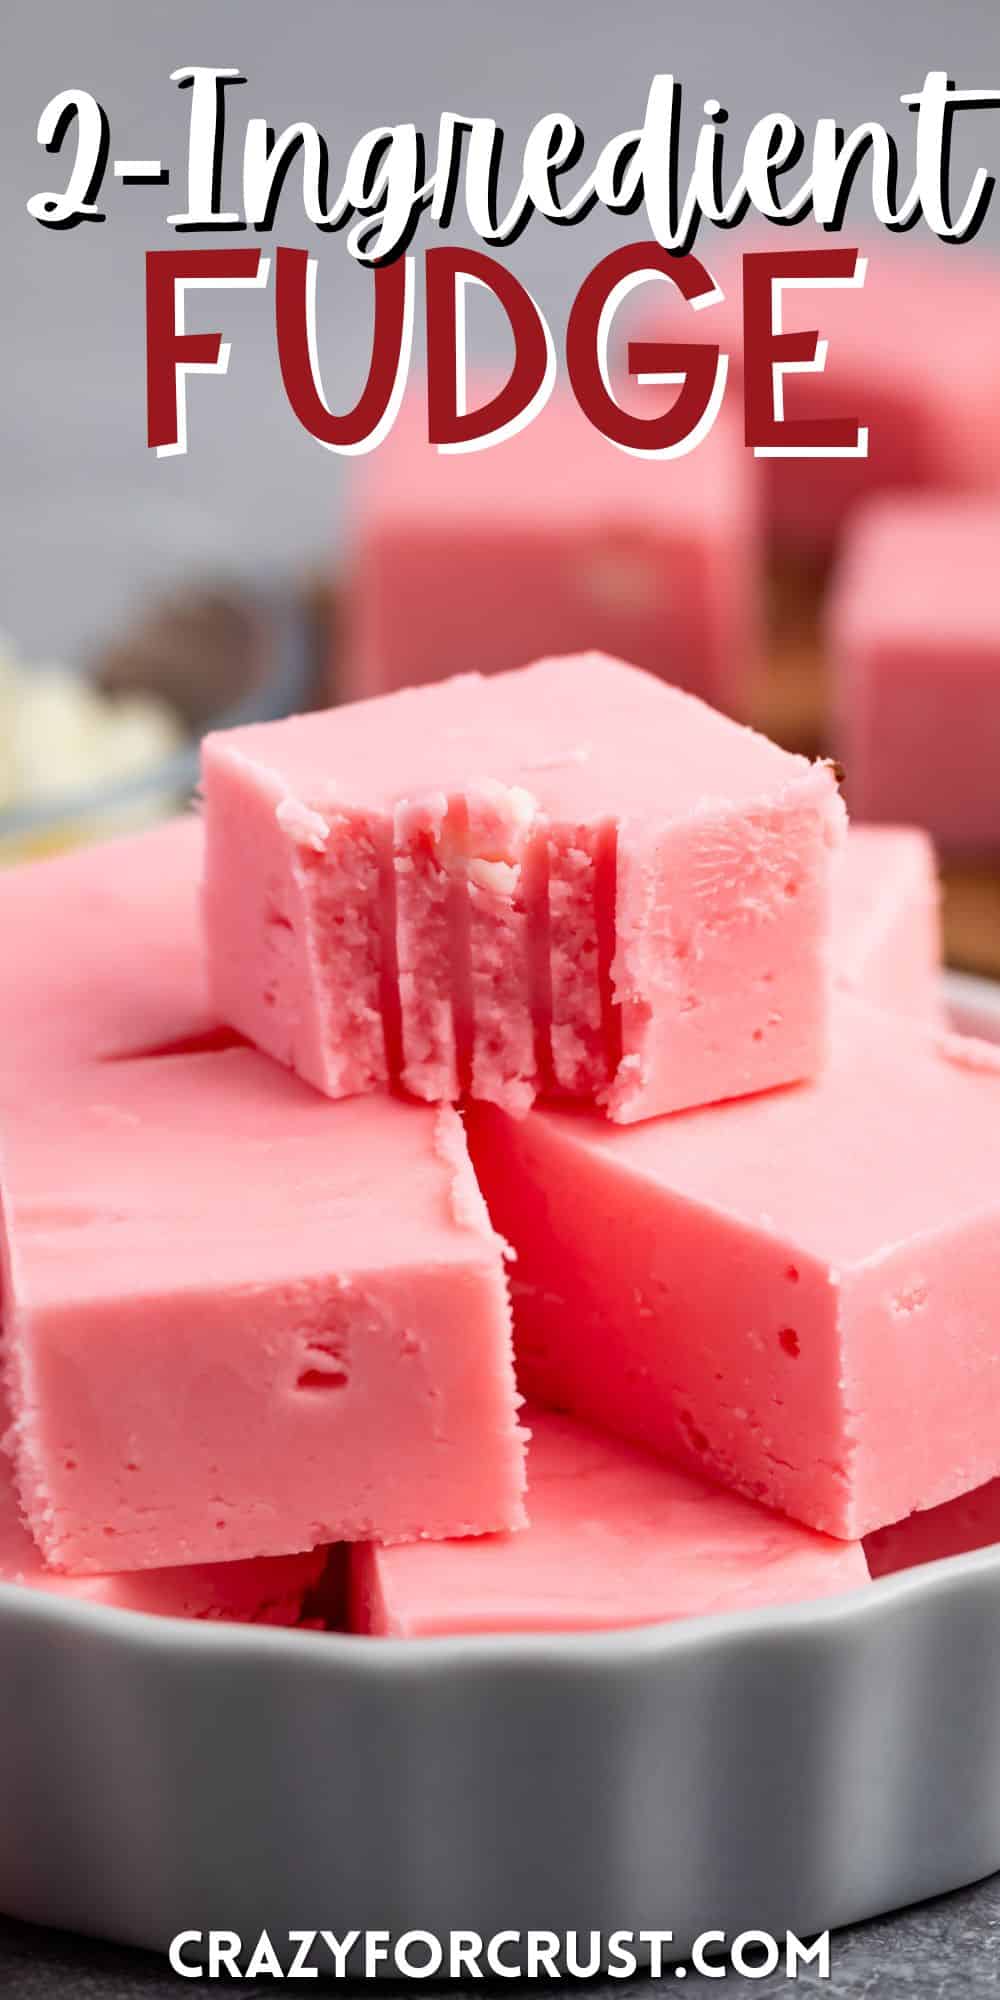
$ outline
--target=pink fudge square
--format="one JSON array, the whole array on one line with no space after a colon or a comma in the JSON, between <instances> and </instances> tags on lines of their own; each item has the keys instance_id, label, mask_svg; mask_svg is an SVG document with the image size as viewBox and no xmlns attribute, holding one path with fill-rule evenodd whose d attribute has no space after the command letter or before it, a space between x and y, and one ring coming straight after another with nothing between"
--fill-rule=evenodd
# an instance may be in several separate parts
<instances>
[{"instance_id":1,"label":"pink fudge square","mask_svg":"<svg viewBox=\"0 0 1000 2000\"><path fill-rule=\"evenodd\" d=\"M745 714L758 647L758 565L753 473L736 412L727 410L702 448L671 462L624 454L587 421L570 393L558 393L523 432L484 452L441 454L427 442L426 398L411 395L386 443L364 464L356 525L351 609L335 675L336 688L350 700L470 670L491 674L551 654L596 650L622 657L736 714Z\"/></svg>"},{"instance_id":2,"label":"pink fudge square","mask_svg":"<svg viewBox=\"0 0 1000 2000\"><path fill-rule=\"evenodd\" d=\"M10 1462L0 1454L0 1585L14 1585L110 1608L186 1618L291 1625L301 1622L305 1596L318 1586L327 1562L328 1551L319 1549L295 1555L197 1565L191 1567L74 1577L48 1567L20 1517Z\"/></svg>"},{"instance_id":3,"label":"pink fudge square","mask_svg":"<svg viewBox=\"0 0 1000 2000\"><path fill-rule=\"evenodd\" d=\"M868 820L919 820L949 852L973 852L1000 846L1000 499L885 501L859 520L846 547L829 610L829 647L835 675L839 750L845 762L851 810Z\"/></svg>"},{"instance_id":4,"label":"pink fudge square","mask_svg":"<svg viewBox=\"0 0 1000 2000\"><path fill-rule=\"evenodd\" d=\"M983 1483L1000 1472L1000 1430L996 1418L997 1315L1000 1303L1000 1050L843 1000L838 1007L831 1064L813 1083L620 1130L584 1111L537 1109L519 1123L478 1104L468 1114L471 1152L495 1223L517 1252L512 1277L519 1376L524 1393L673 1456L814 1527L849 1540Z\"/></svg>"},{"instance_id":5,"label":"pink fudge square","mask_svg":"<svg viewBox=\"0 0 1000 2000\"><path fill-rule=\"evenodd\" d=\"M193 816L66 855L0 871L0 930L4 938L0 1002L0 1103L22 1088L32 1094L49 1067L140 1054L168 1047L207 1048L236 1039L210 1007L205 986L197 888L201 865L202 829Z\"/></svg>"},{"instance_id":6,"label":"pink fudge square","mask_svg":"<svg viewBox=\"0 0 1000 2000\"><path fill-rule=\"evenodd\" d=\"M351 1630L407 1638L452 1634L574 1631L622 1628L811 1599L864 1587L870 1579L861 1546L817 1534L634 1446L547 1410L525 1411L530 1428L528 1526L522 1533L403 1547L358 1544L352 1549L349 1598Z\"/></svg>"},{"instance_id":7,"label":"pink fudge square","mask_svg":"<svg viewBox=\"0 0 1000 2000\"><path fill-rule=\"evenodd\" d=\"M744 250L769 253L836 248L845 242L868 259L863 287L784 291L780 318L784 333L815 329L829 343L824 371L784 377L784 415L792 421L811 417L849 419L869 431L865 458L753 458L760 509L772 542L783 552L811 560L828 556L859 503L886 492L986 491L997 488L996 467L1000 451L1000 400L996 393L996 328L1000 314L1000 264L941 244L919 248L851 234L830 238L802 227L785 244L761 237L746 239ZM700 313L693 332L690 313L657 297L643 332L647 336L717 341L731 355L727 401L739 409L742 396L743 259L703 252L725 293L722 303Z\"/></svg>"},{"instance_id":8,"label":"pink fudge square","mask_svg":"<svg viewBox=\"0 0 1000 2000\"><path fill-rule=\"evenodd\" d=\"M834 895L834 968L839 986L878 1007L933 1021L941 1016L941 935L939 886L934 848L926 833L915 827L852 825L836 873Z\"/></svg>"},{"instance_id":9,"label":"pink fudge square","mask_svg":"<svg viewBox=\"0 0 1000 2000\"><path fill-rule=\"evenodd\" d=\"M911 1514L907 1518L875 1531L865 1539L865 1552L873 1578L894 1574L902 1570L1000 1544L1000 1478L935 1508Z\"/></svg>"},{"instance_id":10,"label":"pink fudge square","mask_svg":"<svg viewBox=\"0 0 1000 2000\"><path fill-rule=\"evenodd\" d=\"M588 653L489 678L472 675L321 713L209 737L204 747L207 943L213 1006L239 1031L333 1097L400 1082L416 1096L445 1101L467 1092L524 1113L540 1089L596 1100L620 1123L785 1082L813 1072L825 1058L831 881L846 818L830 768L792 755L661 681L605 657Z\"/></svg>"},{"instance_id":11,"label":"pink fudge square","mask_svg":"<svg viewBox=\"0 0 1000 2000\"><path fill-rule=\"evenodd\" d=\"M322 1098L248 1049L67 1072L52 1092L6 1112L2 1128L4 1326L13 1451L24 1514L46 1560L73 1573L92 1574L293 1553L341 1540L471 1533L521 1524L523 1467L501 1249L489 1228L456 1116L373 1096L332 1111Z\"/></svg>"}]
</instances>

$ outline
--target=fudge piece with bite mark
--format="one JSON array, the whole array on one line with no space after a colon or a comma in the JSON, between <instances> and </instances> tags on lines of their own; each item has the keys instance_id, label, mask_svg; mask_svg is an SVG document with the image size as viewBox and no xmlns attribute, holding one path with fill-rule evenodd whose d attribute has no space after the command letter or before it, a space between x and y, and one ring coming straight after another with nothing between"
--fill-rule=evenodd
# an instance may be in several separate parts
<instances>
[{"instance_id":1,"label":"fudge piece with bite mark","mask_svg":"<svg viewBox=\"0 0 1000 2000\"><path fill-rule=\"evenodd\" d=\"M212 1003L236 1029L334 1098L395 1084L431 1101L471 1094L523 1114L540 1091L590 1099L621 1123L790 1082L818 1070L826 1054L833 872L846 818L831 768L794 756L650 675L593 653L489 677L471 675L330 711L208 737L203 760L206 837L205 919Z\"/></svg>"}]
</instances>

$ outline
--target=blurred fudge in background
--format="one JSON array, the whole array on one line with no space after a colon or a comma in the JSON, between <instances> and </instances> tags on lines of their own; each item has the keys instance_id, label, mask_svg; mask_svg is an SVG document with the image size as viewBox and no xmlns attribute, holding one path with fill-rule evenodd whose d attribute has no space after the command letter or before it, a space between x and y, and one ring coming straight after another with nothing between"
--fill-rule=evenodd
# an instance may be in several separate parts
<instances>
[{"instance_id":1,"label":"blurred fudge in background","mask_svg":"<svg viewBox=\"0 0 1000 2000\"><path fill-rule=\"evenodd\" d=\"M854 506L863 498L886 490L985 489L996 486L1000 456L1000 393L984 399L984 385L997 382L996 330L1000 314L1000 271L966 251L958 260L946 246L936 245L894 256L884 243L860 246L868 258L864 286L784 294L783 329L817 328L830 345L824 374L785 377L785 414L790 420L813 412L832 417L850 417L868 428L868 453L864 459L762 459L765 516L777 545L811 556L829 554Z\"/></svg>"},{"instance_id":2,"label":"blurred fudge in background","mask_svg":"<svg viewBox=\"0 0 1000 2000\"><path fill-rule=\"evenodd\" d=\"M735 411L723 411L709 439L685 457L666 461L632 455L609 442L590 424L569 394L557 390L543 412L519 435L485 451L448 455L427 443L426 397L413 389L389 437L360 472L350 561L352 610L337 674L337 691L347 698L374 694L472 669L488 673L550 654L595 650L620 656L737 715L746 715L758 646L759 560L753 470Z\"/></svg>"},{"instance_id":3,"label":"blurred fudge in background","mask_svg":"<svg viewBox=\"0 0 1000 2000\"><path fill-rule=\"evenodd\" d=\"M828 558L857 503L884 491L996 490L1000 476L1000 379L995 332L1000 318L1000 266L967 250L957 256L944 245L899 248L845 234L832 239L798 228L791 240L757 235L743 250L777 256L790 250L820 252L847 244L868 260L863 286L805 285L781 292L781 332L817 331L828 347L823 372L791 372L784 377L784 416L791 421L809 416L850 419L869 432L865 458L760 458L755 460L765 532L776 551L819 562ZM725 293L723 302L692 319L678 297L657 297L639 337L712 339L731 355L727 402L738 408L743 372L743 260L711 243L700 251Z\"/></svg>"},{"instance_id":4,"label":"blurred fudge in background","mask_svg":"<svg viewBox=\"0 0 1000 2000\"><path fill-rule=\"evenodd\" d=\"M943 850L962 855L1000 848L1000 494L995 498L887 498L865 510L848 533L828 607L828 646L834 682L837 748L846 766L849 804L857 815L874 820L917 820L931 831Z\"/></svg>"}]
</instances>

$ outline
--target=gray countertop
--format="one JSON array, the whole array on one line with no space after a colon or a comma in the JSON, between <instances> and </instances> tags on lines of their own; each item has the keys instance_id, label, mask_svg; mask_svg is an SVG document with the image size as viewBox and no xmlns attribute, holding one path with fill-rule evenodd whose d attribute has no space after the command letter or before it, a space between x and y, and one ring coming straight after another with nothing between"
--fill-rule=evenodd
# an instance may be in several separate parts
<instances>
[{"instance_id":1,"label":"gray countertop","mask_svg":"<svg viewBox=\"0 0 1000 2000\"><path fill-rule=\"evenodd\" d=\"M821 1981L807 1968L795 1982L779 1975L751 1982L729 1976L710 1980L691 1972L670 1974L654 1984L662 1993L699 1984L717 1992L724 1983L748 1993L823 1995L829 2000L860 2000L871 1994L887 2000L913 1995L932 1996L932 2000L973 2000L1000 1990L1000 1874L984 1882L900 1913L833 1935L830 1980ZM179 1981L165 1963L146 1954L0 1920L0 1990L22 2000L142 2000L146 1994L202 1990L210 1982ZM653 1981L582 1983L545 1988L559 1996L584 1989L592 2000L635 2000L654 1991ZM403 2000L421 1987L388 1980L379 1983L380 2000ZM232 1988L249 2000L281 1989L268 1979ZM514 1998L522 1988L512 1982L501 1989ZM357 1994L358 1986L324 1988Z\"/></svg>"}]
</instances>

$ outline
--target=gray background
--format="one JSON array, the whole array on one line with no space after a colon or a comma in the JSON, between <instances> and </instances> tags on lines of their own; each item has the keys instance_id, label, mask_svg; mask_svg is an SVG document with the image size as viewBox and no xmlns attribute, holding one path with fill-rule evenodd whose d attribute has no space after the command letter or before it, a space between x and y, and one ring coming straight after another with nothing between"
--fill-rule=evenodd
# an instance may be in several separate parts
<instances>
[{"instance_id":1,"label":"gray background","mask_svg":"<svg viewBox=\"0 0 1000 2000\"><path fill-rule=\"evenodd\" d=\"M230 157L238 168L244 119L265 114L277 130L296 117L312 119L327 135L335 163L370 125L413 119L432 135L441 109L486 112L503 122L512 145L544 110L564 109L582 123L590 149L641 120L650 75L668 69L683 79L693 137L706 94L727 104L737 145L755 116L785 108L808 130L817 115L882 119L906 139L911 119L896 100L932 67L946 67L961 85L1000 83L1000 8L995 0L801 0L796 7L738 0L681 6L666 0L210 0L4 0L0 18L0 255L3 271L0 497L0 624L27 650L78 655L103 636L144 588L202 571L282 572L325 560L336 535L349 468L302 432L285 404L276 368L271 295L233 293L225 301L225 327L233 342L229 377L190 385L188 458L157 461L144 445L144 250L203 241L246 243L248 237L176 238L163 219L182 204L188 99L168 82L171 69L196 61L241 66L250 81L231 96ZM158 156L174 169L170 187L126 187L106 177L107 223L53 233L28 218L24 201L36 190L60 185L59 163L35 145L35 122L46 99L71 83L93 90L110 114L112 156ZM316 237L304 220L292 170L272 240L316 248L321 260L319 320L326 386L332 402L350 404L366 372L370 279L349 260L342 237ZM572 231L535 220L509 257L562 333L567 302L604 248L644 233L641 221L595 215ZM955 161L1000 159L1000 111L960 119ZM189 326L218 326L213 295L189 312ZM1000 242L998 198L982 240ZM496 330L486 321L479 334L487 348ZM856 214L868 213L862 182Z\"/></svg>"}]
</instances>

